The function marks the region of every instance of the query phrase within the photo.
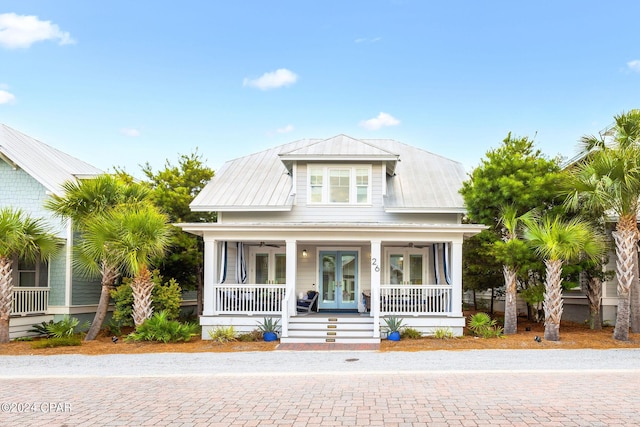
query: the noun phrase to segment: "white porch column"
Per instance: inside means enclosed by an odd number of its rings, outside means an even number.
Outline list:
[[[206,236],[204,238],[204,271],[203,312],[203,316],[210,316],[215,314],[215,309],[216,305],[214,287],[215,281],[215,277],[217,277],[217,262],[218,254],[217,241]]]
[[[297,301],[295,292],[296,288],[297,264],[297,240],[286,240],[286,294],[289,295],[289,309],[288,311],[289,315],[296,315],[296,307]]]
[[[381,241],[372,241],[371,242],[371,313],[373,317],[374,328],[373,333],[373,338],[380,338],[380,295],[381,273]]]
[[[458,242],[452,242],[452,261],[450,266],[452,274],[452,309],[451,316],[461,317],[463,315],[462,310],[462,263],[463,265],[462,256],[462,241]]]

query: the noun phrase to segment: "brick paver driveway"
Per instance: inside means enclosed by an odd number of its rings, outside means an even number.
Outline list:
[[[378,366],[393,359],[376,353],[338,353],[308,352],[304,355],[288,354],[284,357],[286,364],[278,370],[276,353],[197,357],[197,364],[209,364],[198,371],[188,365],[189,355],[166,355],[162,363],[155,359],[144,364],[146,358],[63,358],[26,361],[22,358],[0,357],[0,426],[81,426],[106,425],[245,426],[268,425],[328,426],[381,425],[389,426],[488,425],[536,425],[559,426],[640,425],[640,362],[634,366],[601,368],[592,360],[587,367],[570,368],[571,364],[580,365],[581,352],[538,351],[536,355],[515,351],[502,353],[460,352],[435,356],[427,353],[397,356],[398,362],[414,366]],[[551,358],[552,370],[542,369],[535,364],[531,369],[515,369],[519,357],[526,365],[528,357]],[[461,366],[427,370],[424,365],[444,359]],[[612,352],[593,356],[611,360],[622,354]],[[478,357],[486,357],[486,369],[477,369]],[[625,366],[640,355],[625,353]],[[104,366],[105,362],[130,366],[111,369]],[[260,372],[261,359],[266,357],[264,373]],[[33,369],[23,372],[29,363],[34,363]],[[501,369],[508,359],[514,364]],[[473,366],[465,369],[465,359]],[[230,368],[235,364],[238,368],[235,373]]]

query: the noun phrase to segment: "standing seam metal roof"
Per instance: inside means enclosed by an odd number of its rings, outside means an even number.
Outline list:
[[[395,174],[387,177],[387,194],[384,201],[385,208],[401,210],[460,212],[464,207],[463,199],[458,192],[466,176],[460,163],[412,146],[391,139],[355,139],[341,134],[329,139],[306,139],[297,141],[226,162],[190,205],[195,210],[225,211],[244,210],[289,210],[293,201],[294,183],[286,164],[295,159],[302,161],[331,161],[337,157],[355,159],[362,158],[371,161],[373,156],[381,156],[381,162],[397,156]]]
[[[66,181],[78,178],[99,176],[103,171],[87,163],[54,148],[5,125],[0,123],[0,154],[39,182],[54,194],[61,195],[61,185]]]

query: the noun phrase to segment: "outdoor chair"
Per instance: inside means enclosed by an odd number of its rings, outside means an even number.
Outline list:
[[[314,291],[307,291],[307,297],[302,299],[297,299],[297,312],[302,313],[310,313],[317,310],[317,306],[318,292]]]

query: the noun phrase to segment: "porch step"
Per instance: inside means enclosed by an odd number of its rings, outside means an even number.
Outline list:
[[[373,338],[373,318],[368,316],[352,315],[318,315],[314,314],[309,316],[299,316],[290,319],[289,324],[288,337],[281,337],[281,343],[325,343],[348,344],[376,344],[380,342],[380,338]]]

